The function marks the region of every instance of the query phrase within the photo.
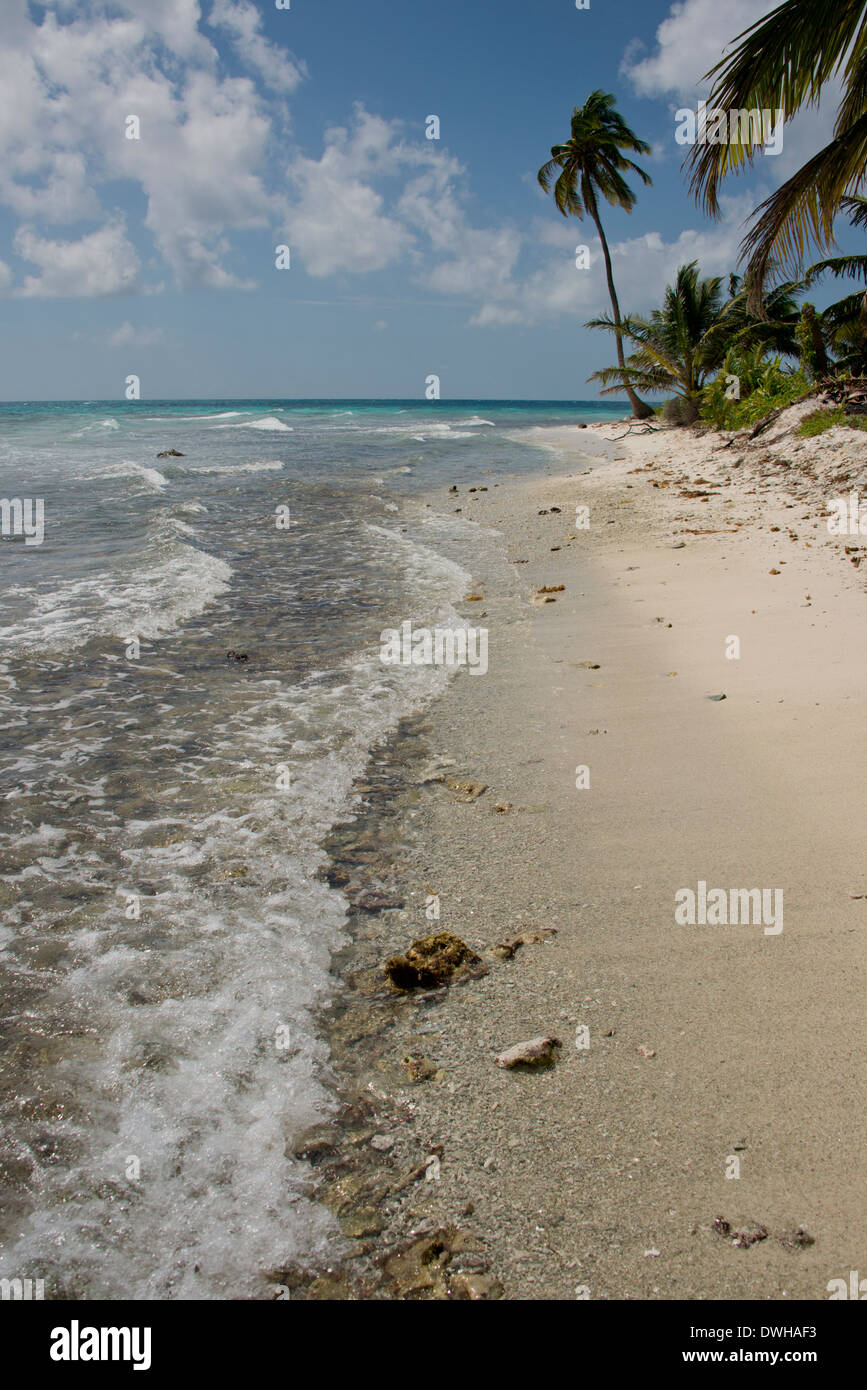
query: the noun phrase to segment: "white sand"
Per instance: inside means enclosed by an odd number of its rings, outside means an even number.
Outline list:
[[[542,440],[562,457],[562,475],[435,499],[503,532],[503,556],[473,573],[490,632],[490,670],[484,678],[461,676],[433,713],[432,750],[457,758],[456,772],[490,784],[482,799],[465,806],[434,784],[416,816],[408,872],[417,906],[391,918],[396,946],[432,930],[422,911],[426,892],[442,896],[441,930],[454,931],[479,949],[533,924],[558,928],[551,944],[527,946],[480,980],[452,989],[430,1008],[411,1007],[395,1034],[395,1051],[421,1043],[443,1069],[442,1079],[413,1087],[402,1146],[443,1144],[440,1180],[419,1184],[394,1220],[393,1234],[454,1221],[481,1233],[507,1298],[569,1297],[586,1285],[592,1298],[827,1298],[827,1282],[864,1266],[867,1230],[863,1200],[866,898],[864,814],[865,578],[843,551],[860,537],[830,538],[824,519],[828,498],[867,478],[867,435],[843,429],[801,448],[781,427],[747,449],[677,431],[629,438],[616,446],[620,459],[578,476],[589,431],[552,432]],[[784,930],[766,935],[762,925],[676,925],[675,893],[703,880],[711,887],[783,889]],[[564,1041],[560,1060],[548,1073],[524,1074],[497,1069],[494,1054],[523,1039],[552,1032]],[[711,1230],[715,1218],[764,1224],[769,1238],[743,1250]],[[789,1250],[778,1239],[802,1225],[816,1244]],[[566,586],[553,603],[532,602],[542,584]],[[590,531],[575,530],[575,507],[590,505]],[[579,764],[590,767],[590,789],[574,786]],[[590,1028],[589,1051],[575,1046],[579,1024]],[[740,658],[726,659],[730,638],[740,639]],[[710,500],[679,496],[685,490],[712,492]]]

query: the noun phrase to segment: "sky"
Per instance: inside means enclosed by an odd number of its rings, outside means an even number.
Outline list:
[[[675,114],[709,92],[700,79],[737,34],[771,8],[769,0],[592,0],[580,10],[572,0],[58,0],[48,4],[3,0],[0,99],[0,399],[122,399],[127,376],[138,375],[143,399],[264,397],[423,398],[427,377],[438,375],[443,399],[594,399],[600,389],[586,377],[614,360],[612,338],[583,328],[586,320],[610,308],[593,223],[562,218],[535,179],[553,144],[568,138],[571,113],[596,87],[612,92],[627,123],[653,147],[634,211],[603,207],[621,308],[639,314],[655,306],[681,263],[695,259],[707,275],[735,270],[746,221],[756,205],[831,137],[833,99],[786,126],[781,154],[760,156],[749,173],[726,182],[720,220],[708,221],[688,192]],[[832,284],[812,295],[822,305],[855,286]],[[589,269],[576,267],[577,246],[589,247]],[[848,232],[839,238],[843,249],[859,246]]]

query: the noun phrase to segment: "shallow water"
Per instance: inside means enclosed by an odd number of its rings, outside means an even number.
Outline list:
[[[486,536],[468,520],[426,517],[424,492],[439,485],[540,468],[540,454],[507,436],[528,426],[618,415],[618,409],[490,404],[283,403],[272,401],[0,406],[0,496],[44,499],[46,536],[40,546],[7,536],[0,545],[0,905],[0,986],[4,1007],[0,1061],[0,1275],[44,1278],[53,1297],[261,1297],[264,1271],[329,1248],[331,1220],[304,1195],[305,1171],[290,1157],[292,1137],[329,1111],[328,1054],[317,1033],[316,1013],[330,994],[329,958],[343,939],[345,899],[317,877],[327,830],[346,809],[371,748],[445,685],[442,668],[383,666],[378,634],[408,618],[416,625],[453,625],[470,577],[453,558]],[[172,447],[184,457],[155,458]]]

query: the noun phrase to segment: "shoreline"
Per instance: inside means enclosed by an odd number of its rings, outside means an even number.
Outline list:
[[[865,1233],[860,1188],[864,898],[856,755],[863,719],[864,657],[855,639],[865,600],[858,539],[827,535],[827,497],[867,483],[864,437],[796,440],[784,419],[751,444],[676,429],[616,440],[616,459],[591,467],[576,455],[572,473],[501,481],[496,490],[430,498],[502,533],[497,551],[464,561],[485,603],[463,605],[468,622],[485,612],[491,665],[483,680],[459,678],[378,756],[386,781],[364,818],[343,828],[345,862],[388,865],[395,904],[357,914],[352,945],[335,968],[346,972],[332,1059],[349,1107],[342,1123],[299,1146],[344,1224],[346,1266],[297,1281],[300,1298],[825,1298],[827,1281],[857,1267]],[[381,975],[384,960],[430,932],[454,932],[481,957],[487,973],[443,989],[398,995]],[[784,930],[767,936],[762,925],[678,926],[675,893],[701,884],[783,890]],[[562,1040],[552,1068],[509,1072],[494,1065],[496,1052],[542,1033]],[[591,438],[610,447],[617,425],[549,434],[548,446],[562,452]],[[443,769],[488,788],[465,804],[435,777]],[[575,529],[575,507],[590,507],[590,530]],[[492,948],[537,933],[508,956]],[[424,905],[436,894],[441,917],[429,922]],[[589,787],[575,787],[577,767],[589,768]],[[564,585],[545,602],[534,591]],[[741,656],[725,655],[734,635]]]

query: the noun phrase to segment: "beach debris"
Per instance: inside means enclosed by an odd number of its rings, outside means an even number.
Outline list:
[[[502,959],[512,959],[522,946],[543,943],[558,932],[556,928],[545,928],[526,931],[509,940],[505,940],[495,944],[491,949],[491,953]]]
[[[576,663],[569,663],[579,668],[595,670],[600,669],[600,664],[589,660]]]
[[[645,1258],[650,1257],[660,1257],[660,1252],[657,1248],[653,1247],[643,1252],[643,1255]]]
[[[451,493],[457,493],[458,489],[457,485],[452,485],[449,489],[450,494]]]
[[[501,814],[506,814],[512,810],[513,803],[509,802],[504,802],[494,805],[494,813]]]
[[[707,696],[710,701],[718,702],[726,699],[727,695],[724,693],[720,693]]]
[[[760,1223],[749,1221],[742,1230],[737,1230],[723,1217],[719,1216],[712,1222],[711,1230],[729,1240],[737,1248],[746,1249],[767,1239],[770,1234],[768,1228]]]
[[[547,515],[548,513],[548,509],[543,509],[537,512],[537,514],[541,516],[543,515]]]
[[[735,1247],[742,1249],[746,1249],[767,1239],[770,1233],[767,1227],[760,1223],[749,1221],[742,1230],[734,1230],[727,1221],[722,1218],[718,1218],[713,1227],[720,1233],[727,1236]]]
[[[174,449],[168,449],[170,450],[163,451],[157,454],[157,458],[159,459],[171,457],[184,457],[184,454]]]
[[[533,602],[537,604],[544,604],[557,602],[553,595],[548,594],[542,595],[533,595]]]
[[[672,544],[671,548],[676,549],[685,548],[686,543],[682,541],[677,541]]]
[[[561,1040],[552,1036],[539,1036],[514,1045],[496,1056],[495,1061],[498,1066],[505,1069],[511,1069],[519,1065],[540,1068],[552,1065],[555,1059],[555,1050],[562,1047]]]
[[[565,591],[565,585],[559,584],[560,585],[548,586],[543,586],[535,591],[538,594],[551,594]]]
[[[656,1050],[646,1045],[639,1045],[636,1050],[639,1056],[645,1059],[651,1059],[656,1057]]]
[[[473,593],[465,596],[464,602],[475,602],[484,601],[484,596],[480,594]]]
[[[393,956],[385,962],[384,971],[391,984],[397,989],[407,992],[416,989],[433,989],[449,983],[457,976],[478,975],[485,973],[485,968],[480,958],[458,937],[450,933],[438,933],[413,942],[405,954]]]
[[[560,513],[562,509],[557,506],[553,506],[549,509],[551,513]]]
[[[410,1081],[414,1083],[421,1083],[432,1079],[436,1076],[438,1068],[421,1052],[413,1052],[407,1054],[402,1060],[402,1064],[406,1070]]]
[[[444,777],[444,784],[454,793],[457,800],[466,803],[475,802],[487,789],[487,784],[477,783],[470,780],[464,780],[452,777]]]
[[[806,1248],[815,1244],[815,1239],[801,1225],[793,1230],[784,1232],[777,1237],[779,1243],[783,1248],[795,1250]]]
[[[238,662],[246,662],[249,658],[247,652],[240,652],[230,649],[226,654],[226,659]]]

